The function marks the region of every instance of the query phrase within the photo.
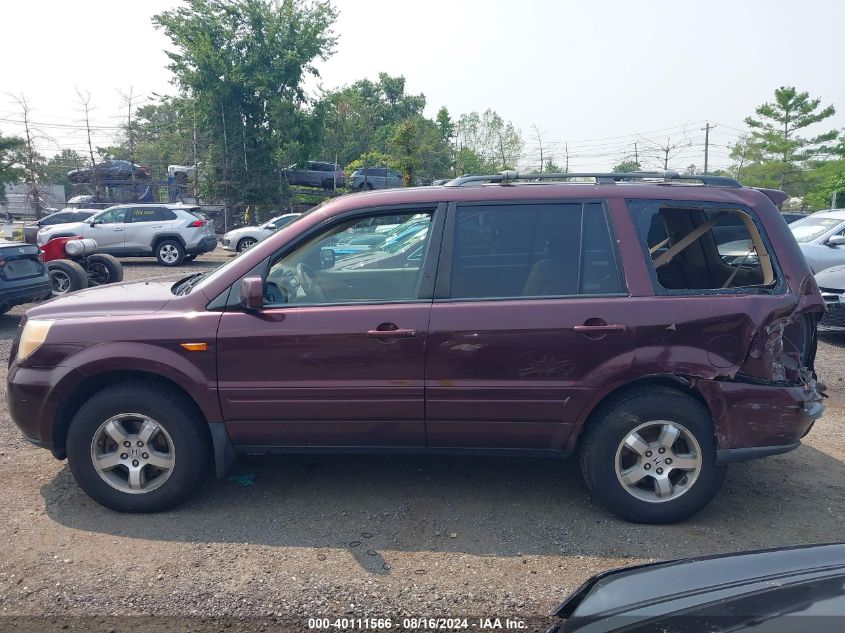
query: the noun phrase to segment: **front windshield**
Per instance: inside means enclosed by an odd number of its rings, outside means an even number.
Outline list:
[[[842,219],[822,216],[818,217],[810,216],[789,224],[790,229],[798,242],[803,243],[810,242],[820,237],[838,225],[845,223]]]

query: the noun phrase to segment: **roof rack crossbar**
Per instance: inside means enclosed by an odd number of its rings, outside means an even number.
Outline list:
[[[498,174],[484,175],[474,175],[455,178],[444,185],[448,187],[456,187],[482,183],[495,183],[506,185],[518,181],[567,180],[578,178],[594,178],[597,184],[613,184],[617,182],[637,180],[671,182],[675,181],[686,182],[697,182],[707,186],[732,187],[742,187],[741,183],[735,179],[725,176],[680,174],[675,171],[668,170],[664,171],[610,172],[533,173],[522,173],[515,171],[504,171]]]

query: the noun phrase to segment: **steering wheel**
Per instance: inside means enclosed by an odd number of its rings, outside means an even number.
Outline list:
[[[313,269],[308,265],[304,263],[299,263],[296,267],[296,277],[307,297],[314,302],[320,303],[326,301],[325,294],[319,282]]]
[[[288,294],[287,290],[276,283],[272,281],[267,281],[265,285],[264,298],[266,304],[280,304],[288,302]]]

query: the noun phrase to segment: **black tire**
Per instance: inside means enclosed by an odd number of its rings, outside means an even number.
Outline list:
[[[176,506],[197,489],[207,469],[210,453],[210,442],[201,417],[184,396],[159,384],[143,381],[133,381],[107,387],[91,396],[74,416],[68,431],[66,444],[69,466],[79,486],[93,499],[106,507],[119,512],[160,512]],[[121,491],[105,480],[94,465],[92,454],[92,444],[102,424],[115,416],[129,412],[149,417],[165,430],[172,442],[174,457],[172,470],[161,485],[149,492],[133,493]]]
[[[321,184],[324,191],[332,191],[334,187],[334,181],[331,179],[324,179]]]
[[[249,249],[253,247],[257,242],[254,238],[248,237],[243,237],[238,243],[236,249],[238,253],[242,253]]]
[[[367,182],[367,183],[362,184],[360,190],[365,191],[373,190],[373,186],[371,183]]]
[[[89,274],[89,281],[90,285],[95,286],[119,282],[123,280],[124,271],[121,263],[114,257],[108,254],[95,254],[87,257],[87,271]]]
[[[185,256],[185,250],[181,242],[175,239],[164,239],[157,243],[155,249],[156,258],[161,265],[168,267],[178,266],[183,263]]]
[[[726,467],[716,465],[716,446],[711,415],[701,403],[690,396],[670,388],[654,386],[631,389],[602,404],[591,417],[581,439],[580,452],[580,464],[583,477],[591,493],[613,513],[626,520],[639,523],[674,523],[690,517],[706,506],[717,494],[725,477]],[[622,443],[634,429],[646,423],[659,420],[671,422],[681,426],[691,434],[699,445],[701,462],[697,478],[675,498],[657,502],[640,499],[625,486],[617,475],[617,454]],[[667,468],[667,476],[680,477],[680,483],[686,483],[686,473]],[[653,486],[655,470],[651,470],[640,486]],[[659,457],[655,453],[653,458],[643,458],[643,464]],[[679,489],[673,484],[673,493]]]
[[[87,272],[75,261],[64,259],[47,262],[47,267],[50,274],[54,296],[60,296],[76,290],[87,288],[89,280]]]

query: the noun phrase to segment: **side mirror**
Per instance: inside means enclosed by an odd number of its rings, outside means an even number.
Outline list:
[[[264,227],[268,230],[273,231],[277,230],[277,227],[275,223],[272,223]]]
[[[833,247],[843,245],[845,245],[845,235],[833,235],[826,241],[826,245]]]
[[[241,281],[240,288],[240,304],[245,310],[254,311],[262,309],[264,305],[264,283],[262,278],[258,277],[246,277]]]
[[[96,226],[97,223],[95,221],[91,221],[90,223],[90,227],[92,228]]]

